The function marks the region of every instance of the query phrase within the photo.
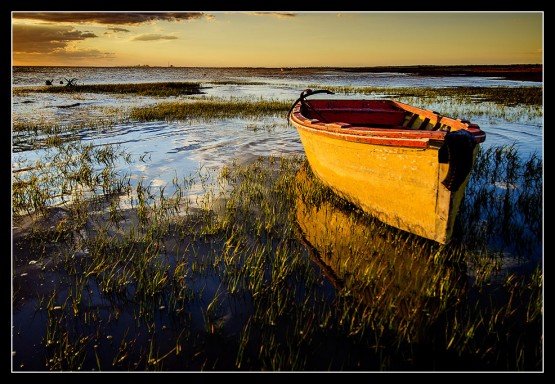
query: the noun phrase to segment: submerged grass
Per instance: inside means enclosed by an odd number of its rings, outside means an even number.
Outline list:
[[[205,187],[205,194],[194,202],[187,198],[192,179],[174,180],[176,192],[167,197],[163,190],[140,184],[131,188],[122,176],[89,165],[101,162],[108,171],[119,151],[112,149],[108,157],[86,148],[61,149],[54,163],[61,174],[31,174],[34,184],[20,180],[17,191],[15,222],[33,219],[32,235],[15,238],[15,249],[30,247],[42,268],[32,274],[47,279],[63,276],[45,304],[34,310],[47,318],[35,359],[16,355],[20,369],[49,370],[392,370],[540,370],[542,365],[543,272],[540,264],[529,276],[499,269],[504,262],[528,257],[541,242],[541,216],[542,164],[536,157],[522,162],[508,147],[480,152],[459,220],[461,238],[446,247],[391,228],[359,212],[313,177],[303,157],[262,157],[245,164],[232,163],[222,169],[214,183],[205,183],[201,173],[195,179]],[[35,191],[54,190],[54,181],[75,180],[60,190],[68,195],[53,217],[50,198],[33,198]],[[81,191],[91,188],[100,175],[106,175],[107,191],[97,190],[98,199],[81,198]],[[307,219],[324,228],[326,235],[317,240],[310,237]],[[514,185],[511,196],[505,199],[506,190],[497,186],[508,179]],[[15,277],[16,304],[23,286],[24,277]],[[30,262],[15,254],[15,271]],[[320,220],[318,215],[331,209],[335,220]],[[359,233],[347,240],[332,233]],[[337,225],[339,214],[347,221]],[[486,203],[489,210],[474,208]]]
[[[214,176],[201,169],[196,175],[174,176],[170,195],[164,186],[155,188],[118,171],[120,166],[137,160],[116,145],[97,146],[75,140],[76,125],[15,126],[21,149],[38,137],[44,152],[40,160],[12,172],[14,340],[13,370],[94,371],[241,371],[413,371],[417,370],[462,371],[541,371],[543,366],[543,161],[535,154],[524,160],[513,147],[493,147],[479,151],[459,213],[455,239],[446,247],[392,228],[372,219],[325,187],[311,172],[303,156],[261,157],[248,162],[227,164]],[[231,98],[165,102],[154,107],[136,108],[126,117],[138,120],[210,119],[275,115],[283,118],[290,107],[290,101],[259,100],[249,101]]]

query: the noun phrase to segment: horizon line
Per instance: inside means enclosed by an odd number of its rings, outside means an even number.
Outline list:
[[[208,66],[198,66],[152,65],[146,64],[124,65],[50,65],[32,65],[28,64],[12,65],[12,67],[87,67],[110,68],[125,68],[132,67],[136,68],[140,67],[161,68],[261,68],[266,69],[285,68],[296,69],[319,68],[396,68],[419,67],[461,67],[484,66],[492,67],[493,66],[501,67],[518,66],[543,66],[543,63],[522,63],[500,64],[420,64],[398,65],[350,66],[336,66],[332,65],[312,66]]]

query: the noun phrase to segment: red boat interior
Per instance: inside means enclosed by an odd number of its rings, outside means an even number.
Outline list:
[[[352,128],[359,127],[368,127],[405,129],[436,130],[446,129],[447,127],[438,121],[442,118],[436,115],[434,121],[429,118],[403,109],[388,100],[311,100],[304,102],[303,114],[306,118],[317,120],[324,123],[338,123],[338,122],[350,124]]]

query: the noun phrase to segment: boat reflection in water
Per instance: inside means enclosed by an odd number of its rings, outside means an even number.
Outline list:
[[[373,219],[337,197],[314,176],[306,162],[297,173],[297,185],[296,216],[300,231],[313,259],[322,269],[342,297],[355,301],[355,306],[360,305],[365,317],[373,326],[387,328],[406,342],[446,342],[437,339],[445,336],[448,317],[464,297],[466,283],[465,260],[458,260],[453,249],[394,228]]]

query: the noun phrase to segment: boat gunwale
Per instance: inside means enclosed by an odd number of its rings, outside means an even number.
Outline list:
[[[384,145],[402,147],[422,148],[423,149],[430,147],[430,138],[426,137],[403,137],[399,136],[393,137],[391,135],[385,136],[374,136],[350,134],[349,132],[340,132],[334,129],[323,129],[315,128],[303,125],[298,125],[297,128],[310,132],[312,134],[320,136],[344,140],[346,141],[367,144]],[[437,140],[433,140],[434,143],[443,143],[444,138],[438,138]],[[439,148],[442,144],[438,144],[433,146]]]
[[[433,143],[435,148],[438,142],[443,142],[448,131],[430,130],[421,130],[399,126],[385,127],[377,127],[359,126],[345,122],[337,121],[326,123],[318,120],[305,117],[301,112],[302,101],[298,101],[294,106],[290,115],[290,120],[297,128],[301,128],[316,134],[351,141],[370,144],[425,148]],[[425,117],[441,118],[442,123],[460,130],[464,130],[472,134],[476,143],[484,143],[486,135],[477,125],[464,120],[447,117],[432,111],[410,106],[393,100],[379,100],[388,102],[392,105],[405,111],[415,113]],[[316,99],[321,102],[343,101],[340,99]]]

